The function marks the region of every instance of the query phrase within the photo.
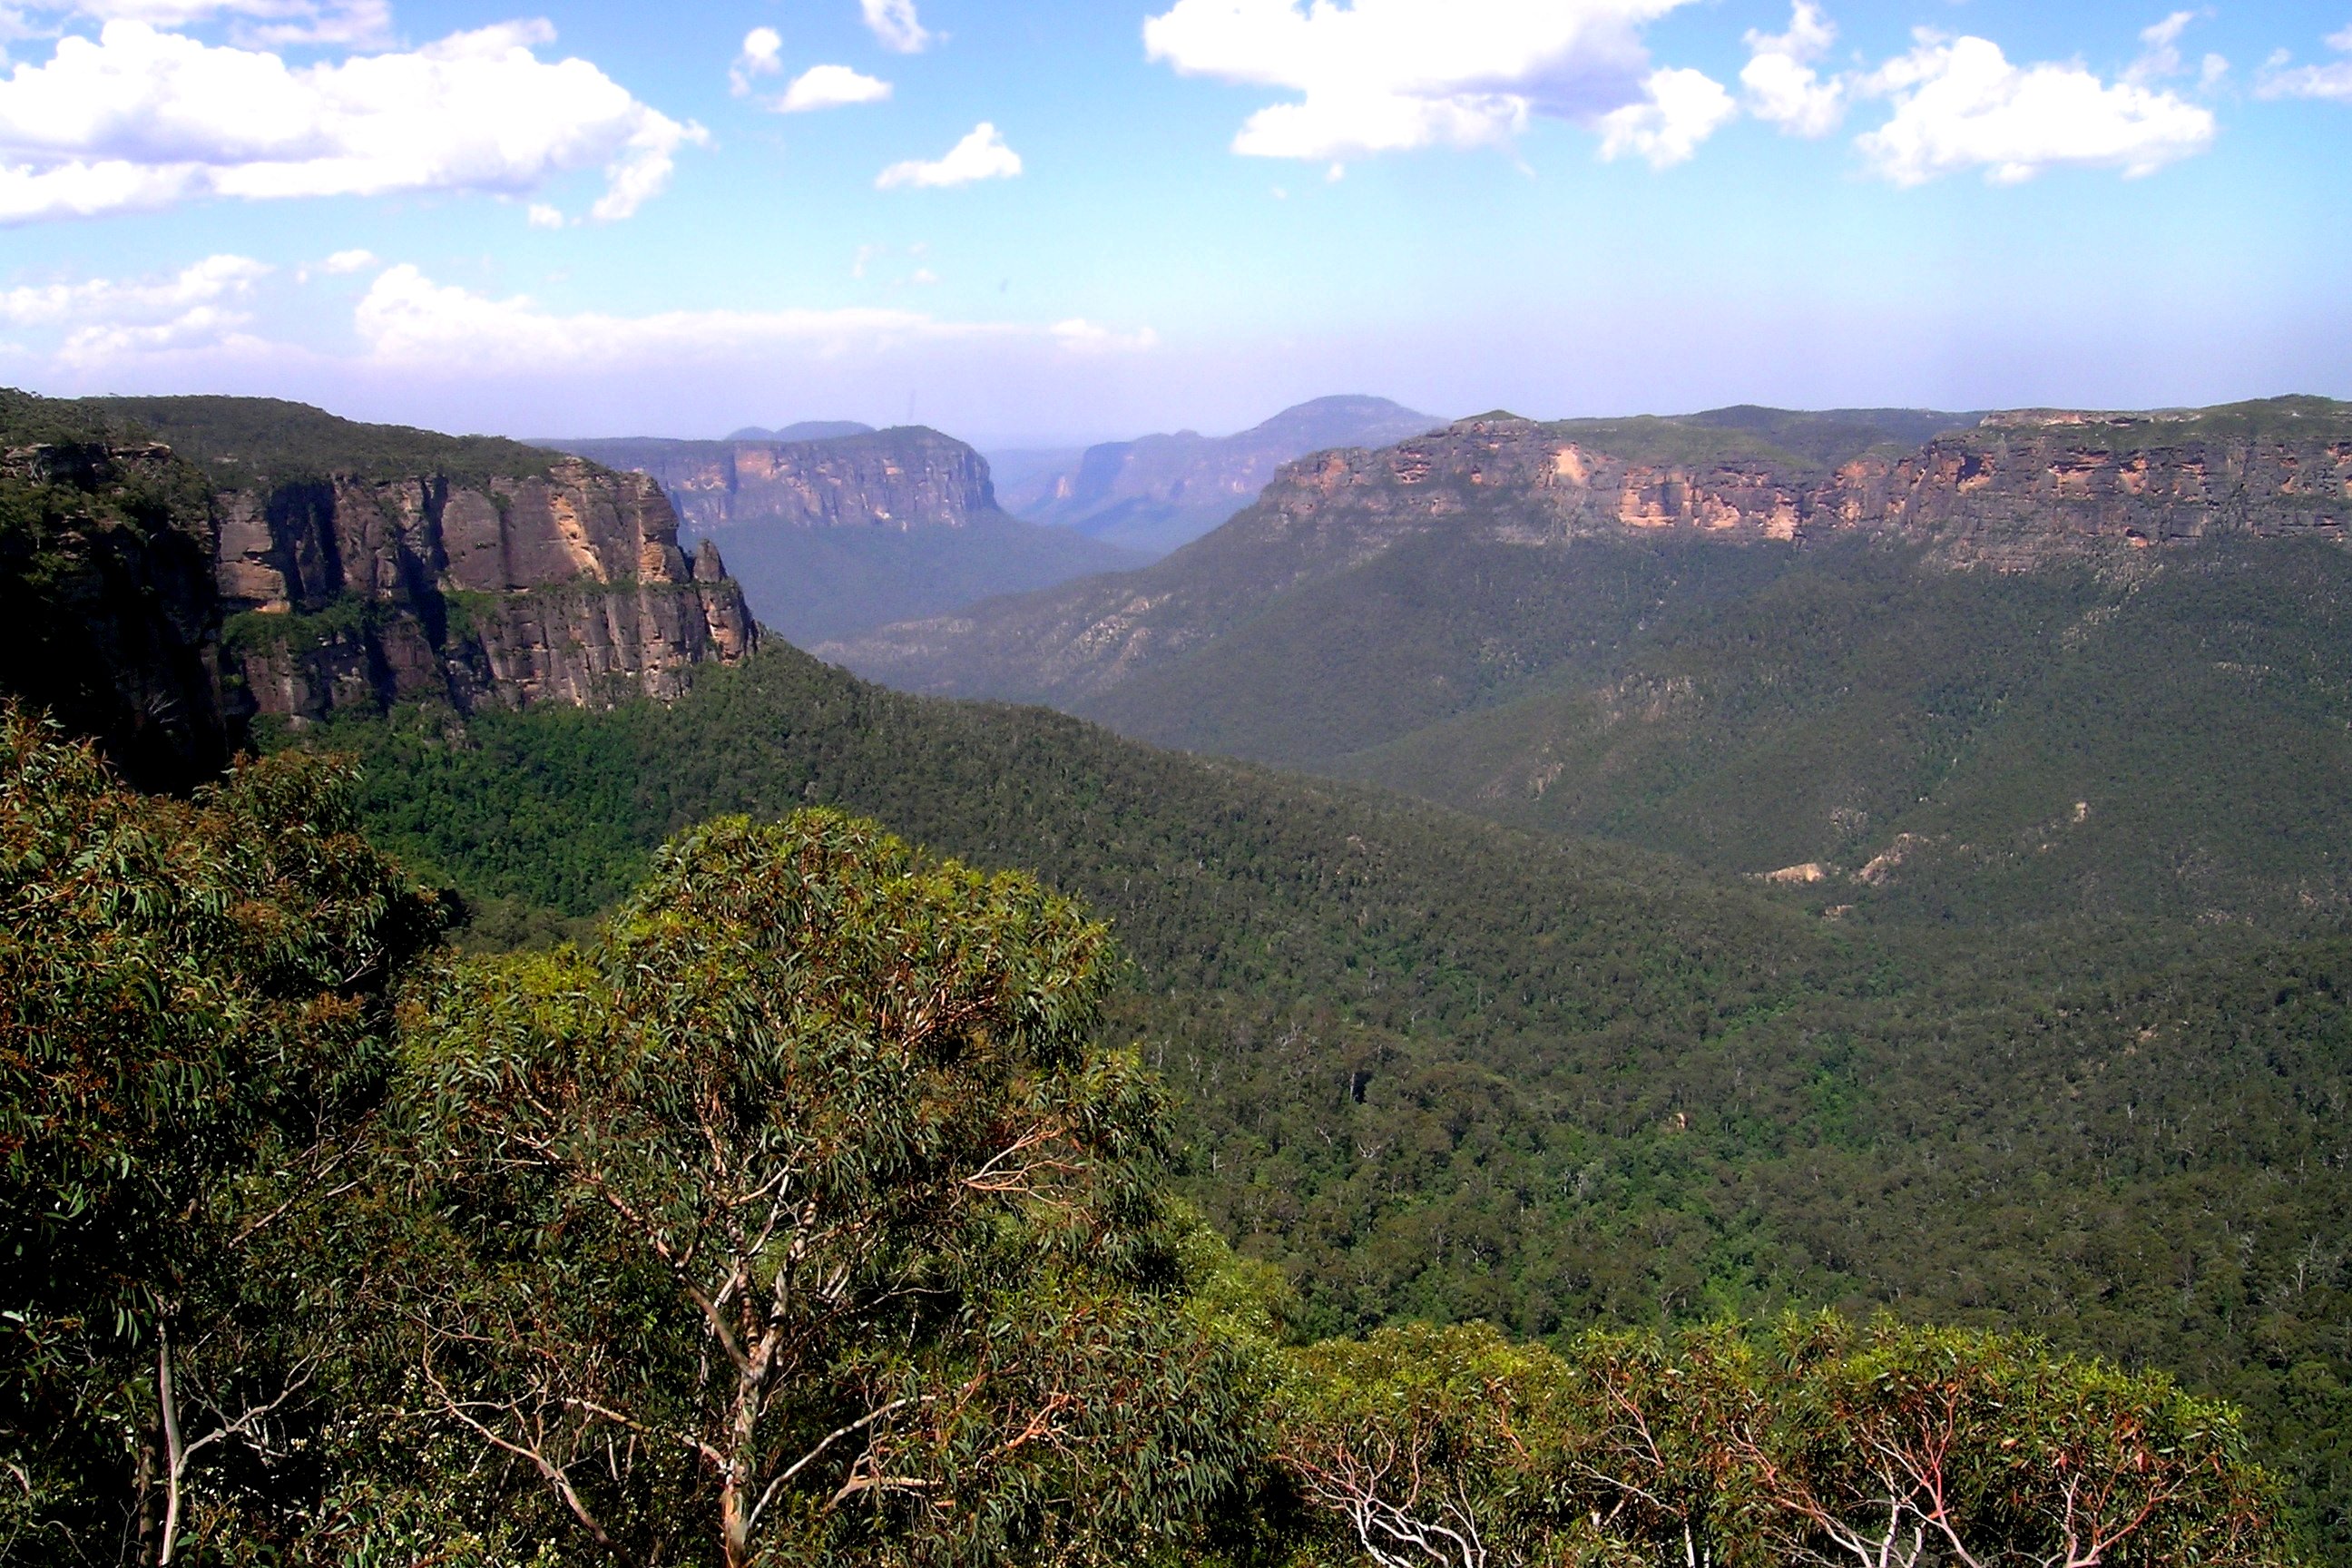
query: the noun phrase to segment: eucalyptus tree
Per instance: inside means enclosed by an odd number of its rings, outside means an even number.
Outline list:
[[[87,746],[11,704],[0,707],[0,1553],[48,1562],[173,1562],[192,1541],[253,1536],[301,1506],[285,1463],[297,1433],[316,1424],[318,1393],[345,1372],[315,1263],[327,1207],[354,1183],[387,1048],[386,984],[437,931],[442,913],[355,834],[348,769],[305,756],[256,762],[185,801],[124,789]]]
[[[538,1491],[577,1543],[621,1561],[725,1563],[1133,1561],[1182,1537],[1246,1457],[1233,1356],[1186,1292],[1160,1180],[1169,1134],[1156,1082],[1099,1039],[1102,998],[1118,962],[1106,929],[1024,876],[982,874],[916,853],[868,824],[817,810],[772,826],[723,819],[677,838],[593,949],[450,966],[408,1004],[399,1090],[414,1268],[395,1308],[410,1335],[419,1406]]]

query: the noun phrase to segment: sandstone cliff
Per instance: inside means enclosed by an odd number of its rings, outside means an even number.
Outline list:
[[[665,699],[681,692],[697,665],[741,659],[757,645],[758,629],[714,547],[682,553],[675,512],[652,481],[513,443],[349,422],[296,404],[216,397],[58,400],[0,392],[0,689],[35,700],[76,731],[95,735],[140,783],[183,786],[218,771],[257,715],[302,723],[341,710],[428,699],[458,708],[600,702],[637,692]]]
[[[697,664],[738,661],[756,646],[757,630],[715,547],[706,543],[690,562],[679,550],[677,518],[657,487],[642,476],[615,474],[577,458],[557,458],[543,472],[457,481],[438,473],[391,479],[337,474],[224,495],[217,578],[231,620],[228,650],[258,713],[307,721],[342,708],[421,699],[443,699],[461,710],[553,701],[583,705],[630,693],[674,697]]]
[[[2021,572],[2072,560],[2135,561],[2222,536],[2343,540],[2352,519],[2352,405],[2293,398],[2201,411],[2140,415],[2035,412],[1994,416],[1907,449],[1859,434],[1847,448],[1796,453],[1752,431],[1674,418],[1540,423],[1501,414],[1469,419],[1381,450],[1324,451],[1285,468],[1248,510],[1212,534],[1143,572],[1083,582],[958,616],[894,626],[822,650],[862,673],[921,690],[1061,702],[1080,700],[1213,640],[1294,588],[1356,567],[1411,539],[1447,532],[1536,548],[1594,537],[1704,538],[1790,548],[1838,533],[1861,533],[1914,545],[1943,565]]]
[[[912,426],[814,440],[731,440],[728,441],[600,440],[556,443],[558,448],[618,468],[646,474],[660,485],[690,531],[708,535],[749,523],[792,528],[876,527],[901,531],[922,526],[963,527],[998,509],[986,462],[970,447],[931,429]]]
[[[760,621],[783,637],[804,646],[895,621],[938,614],[992,597],[1032,591],[1083,575],[1129,569],[1147,558],[1066,529],[1038,526],[1009,516],[998,507],[987,461],[971,447],[924,427],[903,427],[817,440],[706,442],[625,440],[569,442],[559,447],[656,480],[696,534],[722,542]]]

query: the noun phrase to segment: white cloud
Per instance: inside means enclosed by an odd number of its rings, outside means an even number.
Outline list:
[[[83,368],[131,354],[224,346],[252,346],[257,341],[236,331],[250,321],[249,314],[237,307],[274,268],[251,258],[225,254],[209,257],[164,279],[143,281],[91,279],[78,283],[18,287],[0,292],[0,320],[12,325],[66,329],[54,357],[64,365]]]
[[[331,275],[348,275],[376,267],[378,259],[373,252],[363,248],[350,248],[331,254],[320,265],[320,269]]]
[[[919,23],[913,0],[860,0],[864,21],[885,47],[899,53],[918,53],[932,42],[935,37]]]
[[[592,211],[599,218],[625,217],[667,184],[678,147],[708,140],[700,126],[676,121],[640,102],[586,60],[541,61],[532,48],[552,38],[545,23],[507,25],[452,36],[412,52],[361,56],[296,69],[277,54],[213,46],[131,19],[108,22],[98,38],[61,37],[48,63],[20,65],[0,83],[0,223],[152,207],[207,195],[263,199],[432,190],[529,191],[562,172],[602,164],[607,189]]]
[[[1721,85],[1697,70],[1678,68],[1655,71],[1644,84],[1646,101],[1606,113],[1599,122],[1603,138],[1601,155],[1610,161],[1629,154],[1640,155],[1657,170],[1688,161],[1701,143],[1738,114],[1735,100]]]
[[[1054,324],[1048,331],[1056,342],[1073,353],[1088,354],[1146,352],[1157,346],[1159,340],[1156,331],[1148,327],[1129,334],[1119,334],[1086,320],[1074,318]]]
[[[2145,51],[2125,73],[2124,79],[2139,85],[2179,75],[2183,68],[2179,41],[2188,27],[2197,19],[2194,11],[2175,11],[2161,21],[2142,30],[2140,37]]]
[[[2352,58],[2323,65],[2290,67],[2283,56],[2263,71],[2257,85],[2258,95],[2266,99],[2296,98],[2352,103]],[[2330,48],[2352,57],[2352,26],[2325,40]]]
[[[906,161],[886,168],[877,179],[877,188],[956,186],[985,179],[1015,177],[1023,173],[1023,161],[1004,142],[992,123],[982,122],[939,161]]]
[[[268,47],[329,45],[350,47],[382,45],[393,38],[390,0],[19,0],[13,9],[19,17],[86,18],[100,22],[137,21],[170,30],[227,20],[232,39],[242,45]]]
[[[840,65],[817,65],[793,79],[775,105],[778,111],[791,113],[888,100],[892,93],[891,84]]]
[[[1752,57],[1740,74],[1749,111],[1790,134],[1811,138],[1827,135],[1843,120],[1847,85],[1839,78],[1822,79],[1815,68],[1834,42],[1837,32],[1813,0],[1795,0],[1790,29],[1782,35],[1767,35],[1752,29],[1745,37]]]
[[[141,282],[93,279],[73,284],[19,287],[0,292],[0,321],[15,325],[41,325],[74,322],[142,321],[176,314],[190,308],[248,295],[256,283],[274,269],[257,259],[223,253],[205,258],[161,281]]]
[[[528,205],[526,216],[530,227],[546,230],[562,229],[568,221],[561,209],[550,204],[532,203]]]
[[[1585,120],[1643,101],[1643,86],[1651,77],[1639,30],[1686,0],[1361,0],[1349,8],[1323,0],[1179,0],[1144,25],[1148,54],[1180,72],[1298,93],[1298,100],[1269,106],[1248,118],[1233,144],[1236,153],[1322,161],[1440,144],[1462,146],[1507,143],[1535,112]]]
[[[773,27],[759,26],[748,32],[730,71],[730,90],[738,97],[750,93],[753,78],[781,73],[782,38]]]
[[[913,341],[1036,334],[1029,329],[943,323],[915,312],[877,309],[672,311],[640,317],[553,312],[523,297],[498,300],[436,283],[405,263],[382,273],[356,308],[353,323],[372,362],[446,371],[565,370],[739,358],[781,346],[828,353],[885,347]]]
[[[1855,142],[1875,173],[1900,185],[1917,185],[1947,174],[1982,167],[1996,183],[2019,183],[2053,166],[2116,167],[2135,177],[2207,150],[2217,132],[2212,112],[2176,95],[2127,81],[2108,84],[2080,66],[2046,64],[2018,68],[1990,40],[1970,37],[1948,39],[1923,31],[1917,47],[1857,84],[1858,91],[1892,100],[1895,111],[1887,123]]]

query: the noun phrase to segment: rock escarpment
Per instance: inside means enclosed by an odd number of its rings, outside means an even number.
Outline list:
[[[1841,530],[1865,530],[1927,544],[1948,563],[2019,570],[2100,552],[2179,544],[2227,535],[2342,538],[2352,521],[2352,410],[2313,398],[2182,414],[2094,415],[2034,412],[1992,416],[1907,453],[1866,452],[1825,469],[1753,439],[1661,440],[1671,421],[1543,424],[1500,416],[1471,420],[1379,452],[1329,452],[1287,470],[1262,495],[1252,521],[1266,533],[1344,531],[1357,554],[1454,519],[1502,541],[1529,544],[1615,533],[1678,531],[1790,542]]]
[[[964,527],[998,510],[987,463],[973,447],[929,428],[911,426],[814,440],[731,440],[728,441],[607,440],[557,443],[558,449],[651,477],[671,499],[687,528],[697,534],[722,534],[731,527],[751,523],[802,529],[870,527],[903,531],[923,526]]]
[[[714,547],[681,552],[675,513],[653,482],[510,443],[351,423],[298,405],[236,398],[51,400],[0,390],[0,689],[35,700],[76,731],[94,735],[139,783],[181,788],[218,772],[259,716],[298,722],[418,699],[471,710],[677,695],[699,664],[738,661],[755,647],[759,631]]]
[[[971,615],[890,626],[822,650],[864,674],[919,690],[1059,702],[1079,701],[1210,642],[1296,587],[1346,572],[1418,537],[1450,534],[1537,549],[1583,539],[1706,538],[1785,549],[1843,533],[1907,543],[1943,566],[2024,572],[2065,562],[2141,563],[2220,537],[2344,539],[2352,520],[2352,405],[2305,397],[2206,410],[2142,415],[2032,412],[1993,416],[1924,442],[1882,439],[1862,427],[1843,445],[1793,451],[1755,429],[1691,418],[1540,423],[1501,414],[1469,419],[1381,450],[1327,450],[1284,468],[1248,510],[1154,567],[986,606]],[[1767,433],[1804,416],[1758,422]]]
[[[458,708],[598,702],[625,695],[677,696],[698,664],[738,661],[756,647],[757,630],[715,547],[706,542],[690,561],[678,547],[677,518],[657,487],[641,476],[614,474],[576,458],[561,458],[536,473],[456,480],[442,473],[389,479],[341,474],[229,492],[223,497],[217,581],[230,620],[227,651],[259,714],[308,721],[343,708],[435,698]]]

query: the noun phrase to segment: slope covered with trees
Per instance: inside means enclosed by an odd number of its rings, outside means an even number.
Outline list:
[[[1361,1330],[1398,1317],[1485,1318],[1538,1337],[1591,1321],[1673,1322],[1815,1302],[2035,1331],[2062,1346],[2162,1367],[2250,1406],[2257,1436],[2295,1477],[2303,1518],[2343,1531],[2352,1426],[2346,1259],[2331,1241],[2348,1189],[2341,1110],[2352,1089],[2352,952],[2325,916],[2254,927],[2086,917],[1928,927],[1865,907],[1824,920],[1818,900],[1696,874],[1681,862],[1589,842],[1520,836],[1429,806],[1140,748],[1053,713],[933,702],[873,688],[776,648],[672,706],[354,727],[322,738],[365,758],[366,807],[380,839],[475,901],[483,935],[515,940],[605,906],[667,832],[716,810],[770,816],[807,802],[844,805],[982,865],[1029,868],[1108,915],[1136,966],[1111,1015],[1177,1093],[1192,1160],[1182,1187],[1240,1252],[1282,1269],[1313,1332]]]
[[[51,1563],[339,1561],[498,1565],[580,1561],[752,1564],[1547,1564],[1577,1560],[1733,1563],[1850,1553],[1899,1565],[2198,1561],[2285,1568],[2295,1542],[2232,1411],[2157,1375],[2058,1355],[2034,1339],[1793,1315],[1755,1331],[1592,1331],[1515,1346],[1491,1328],[1391,1327],[1362,1340],[1302,1343],[1280,1275],[1240,1259],[1174,1201],[1165,1177],[1171,1127],[1159,1080],[1102,1028],[1116,967],[1107,929],[1024,874],[968,870],[825,808],[766,826],[724,818],[673,837],[587,946],[461,961],[431,945],[453,910],[354,838],[350,773],[301,754],[250,764],[189,802],[133,795],[78,745],[8,706],[0,712],[0,1217],[16,1259],[0,1322],[0,1555]]]

